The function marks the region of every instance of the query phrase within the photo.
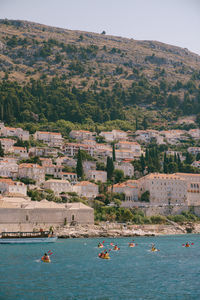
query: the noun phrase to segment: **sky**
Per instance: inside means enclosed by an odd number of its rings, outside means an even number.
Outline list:
[[[0,0],[0,18],[27,20],[37,22],[42,24],[75,30],[87,31],[101,33],[104,29],[108,35],[112,35],[131,38],[138,40],[155,40],[173,45],[179,46],[185,48],[200,55],[200,40],[199,36],[200,30],[200,0]]]

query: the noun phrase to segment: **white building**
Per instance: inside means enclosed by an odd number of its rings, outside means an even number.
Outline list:
[[[10,179],[6,179],[0,178],[0,192],[3,194],[11,195],[9,194],[21,195],[26,196],[27,194],[27,188],[25,184],[21,182],[14,181]]]
[[[1,126],[1,131],[0,129],[1,136],[7,137],[11,136],[9,137],[16,137],[24,141],[30,140],[29,139],[29,132],[27,131],[25,131],[21,128],[16,128]]]
[[[18,173],[18,163],[17,165],[16,161],[8,160],[5,158],[5,159],[0,161],[0,175],[1,177],[5,177],[16,178]]]
[[[46,132],[36,131],[35,135],[34,133],[34,138],[37,140],[43,141],[46,144],[51,147],[61,147],[63,143],[63,139],[61,133],[53,132]]]
[[[69,135],[72,138],[80,141],[83,140],[95,140],[96,136],[96,132],[92,132],[85,130],[72,130]]]
[[[179,176],[179,174],[165,174],[153,173],[147,175],[143,177],[138,180],[138,184],[140,193],[140,197],[144,192],[149,191],[150,193],[150,202],[158,205],[159,204],[165,204],[169,205],[174,204],[187,204],[187,185],[184,179]]]
[[[90,145],[81,144],[75,143],[65,143],[62,148],[62,149],[65,153],[68,156],[73,157],[77,154],[79,149],[82,150],[86,151],[86,152],[92,156],[94,156],[94,148],[95,150],[94,146]]]
[[[93,180],[97,182],[98,181],[103,182],[103,183],[107,181],[107,173],[106,171],[98,170],[88,170],[86,174],[88,180]]]
[[[35,180],[37,185],[39,185],[45,181],[45,171],[43,167],[39,165],[35,164],[28,163],[24,163],[19,165],[19,169],[18,174],[19,178],[27,178]]]
[[[4,153],[8,153],[12,151],[12,147],[16,142],[15,140],[7,138],[1,138],[0,140],[2,147],[4,151]]]
[[[20,157],[22,159],[27,159],[29,157],[28,154],[27,149],[24,147],[13,146],[11,149],[11,153],[12,153],[16,156]]]
[[[63,192],[72,192],[72,187],[68,180],[61,180],[51,179],[46,181],[45,180],[44,187],[45,189],[49,189],[53,191],[56,195],[58,195]]]
[[[101,131],[100,136],[104,137],[107,142],[111,142],[119,140],[126,140],[128,137],[127,133],[123,131],[119,130],[113,130],[110,132],[102,132]]]
[[[77,193],[80,196],[85,197],[90,199],[95,198],[98,194],[98,185],[95,184],[88,181],[82,181],[73,186],[73,191]]]
[[[61,172],[59,175],[59,176],[61,179],[70,181],[72,183],[76,183],[77,181],[77,174],[72,172]]]

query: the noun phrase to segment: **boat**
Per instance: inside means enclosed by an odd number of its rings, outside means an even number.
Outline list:
[[[49,257],[45,258],[45,257],[44,255],[41,259],[42,261],[46,263],[50,263],[51,261]]]
[[[135,244],[134,243],[130,243],[129,246],[130,247],[135,247]]]
[[[150,252],[157,252],[161,250],[154,248],[150,250],[152,251]]]
[[[105,247],[101,244],[102,245],[98,245],[98,248],[102,248]]]
[[[56,242],[57,238],[57,236],[56,236],[49,231],[38,231],[34,232],[2,232],[0,235],[0,244],[13,244],[36,243],[49,243]]]
[[[99,258],[104,259],[110,259],[110,255],[109,257],[108,253],[102,256],[101,254],[99,254]]]
[[[119,249],[116,245],[113,249],[115,251],[121,250],[120,249],[120,247]]]

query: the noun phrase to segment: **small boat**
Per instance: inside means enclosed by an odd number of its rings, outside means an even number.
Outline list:
[[[105,247],[101,244],[102,245],[98,245],[98,248],[102,248]]]
[[[44,255],[41,259],[42,261],[46,263],[50,263],[51,261],[49,257],[45,258],[45,257]]]
[[[152,247],[151,252],[156,252],[161,251],[159,249],[153,248]]]
[[[135,244],[134,243],[130,243],[129,246],[130,247],[135,247]]]
[[[13,244],[36,243],[49,243],[56,242],[57,238],[57,236],[56,236],[49,231],[41,231],[37,232],[2,232],[0,236],[0,244]]]
[[[99,253],[99,258],[104,259],[110,259],[110,256],[108,255],[101,256]]]
[[[113,249],[115,251],[121,250],[120,249],[120,247],[119,249],[116,245]]]

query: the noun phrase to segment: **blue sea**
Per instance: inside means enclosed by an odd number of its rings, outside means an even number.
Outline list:
[[[120,247],[120,251],[110,251],[111,260],[104,260],[97,257],[100,251],[97,247],[98,242],[104,239],[60,239],[57,243],[51,244],[0,245],[0,299],[28,300],[65,299],[96,299],[100,300],[133,299],[174,299],[178,300],[193,299],[200,299],[200,235],[182,235],[180,236],[144,237],[109,239],[105,237],[104,244],[109,251],[112,247],[110,245],[111,242]],[[44,263],[40,260],[42,255],[49,250],[52,250],[51,263]],[[128,243],[134,239],[138,245],[133,248],[128,247]],[[154,252],[149,251],[153,242],[160,251]],[[195,244],[188,248],[181,246],[188,241]]]

